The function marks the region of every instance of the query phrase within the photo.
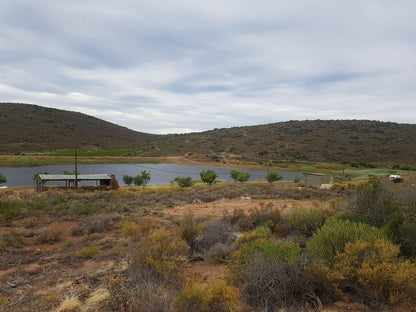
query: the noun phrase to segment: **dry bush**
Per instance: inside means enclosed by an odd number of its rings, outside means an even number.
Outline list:
[[[327,217],[327,216],[323,211],[315,209],[298,208],[295,209],[289,214],[288,219],[289,223],[297,230],[304,235],[310,236],[318,229],[323,225]]]
[[[290,264],[286,259],[281,258],[276,261],[270,261],[263,257],[258,257],[244,267],[239,276],[240,286],[241,291],[247,303],[264,311],[278,311],[281,309],[292,311],[300,311],[309,308],[321,308],[321,301],[314,291],[314,285],[309,282],[301,264],[299,263]]]
[[[224,219],[232,223],[233,224],[237,224],[239,228],[243,231],[249,231],[254,229],[260,226],[267,225],[274,232],[281,223],[282,223],[283,219],[281,215],[279,210],[274,208],[272,203],[265,204],[261,202],[260,207],[256,208],[250,210],[249,214],[247,215],[241,210],[234,210],[232,216],[224,216]]]
[[[172,303],[178,291],[167,286],[168,285],[159,284],[149,281],[138,285],[134,288],[133,293],[133,298],[132,311],[139,312],[168,312],[172,311]]]
[[[223,280],[218,280],[204,287],[193,281],[188,281],[181,293],[179,294],[174,302],[174,311],[183,312],[192,312],[196,311],[203,312],[229,312],[238,311],[240,307],[238,290],[235,287],[227,285]]]
[[[187,259],[189,248],[185,241],[181,239],[177,231],[161,229],[156,229],[138,243],[136,248],[132,249],[130,253],[129,269],[131,275],[143,274],[145,267],[154,275],[154,277],[162,280],[169,281],[176,278],[181,267]]]
[[[91,293],[89,297],[85,300],[85,304],[83,307],[83,312],[99,312],[106,311],[108,304],[110,293],[107,289],[102,288],[96,290]]]
[[[77,254],[82,257],[85,258],[91,258],[95,256],[98,252],[98,248],[95,246],[89,246],[91,247],[87,247],[80,249],[82,250],[77,251]]]
[[[204,252],[209,250],[210,248],[219,243],[224,244],[229,244],[233,242],[236,238],[233,227],[230,223],[220,219],[206,221],[203,225],[202,231],[199,233],[194,242],[193,250],[196,252]]]
[[[416,299],[416,265],[407,261],[399,260],[399,247],[383,239],[375,240],[374,244],[361,240],[352,243],[348,243],[345,247],[345,251],[336,255],[333,271],[342,277],[338,280],[339,288],[343,291],[348,291],[353,290],[355,295],[359,296],[367,303],[374,307],[384,304],[394,304],[408,301],[412,301]]]
[[[235,250],[235,245],[233,244],[229,244],[217,243],[208,250],[205,254],[206,259],[211,262],[214,263],[221,263],[230,260],[231,256],[231,255]]]
[[[92,217],[86,217],[81,220],[79,225],[71,228],[71,234],[76,236],[97,233],[101,233],[107,231],[113,227],[116,223],[120,221],[121,217],[118,215],[114,215],[96,214]]]
[[[186,211],[183,215],[180,221],[180,234],[181,238],[185,240],[190,247],[192,249],[193,249],[197,235],[200,233],[203,227],[201,223],[196,220],[193,215],[190,211]]]
[[[63,233],[61,229],[55,226],[55,227],[49,229],[45,229],[40,231],[36,233],[34,237],[37,242],[43,244],[53,244],[62,240],[63,238]]]
[[[64,299],[58,308],[53,311],[56,312],[81,312],[82,303],[81,302],[78,298],[79,297],[69,297]]]
[[[158,221],[154,218],[149,216],[146,216],[142,218],[137,222],[133,221],[125,221],[122,226],[122,231],[124,234],[128,235],[134,240],[138,241],[144,237],[145,237],[155,230],[159,227],[159,225]]]

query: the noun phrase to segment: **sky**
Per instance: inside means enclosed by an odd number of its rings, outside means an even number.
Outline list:
[[[238,126],[255,125],[292,120],[337,119],[364,119],[416,124],[416,0],[290,0],[237,0],[174,0],[87,0],[58,1],[54,0],[1,0],[0,5],[0,102],[27,103],[85,113],[138,131],[157,134],[191,132]]]

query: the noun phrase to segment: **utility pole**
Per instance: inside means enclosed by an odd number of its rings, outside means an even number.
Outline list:
[[[75,191],[77,191],[78,187],[78,179],[77,164],[77,146],[75,149]]]

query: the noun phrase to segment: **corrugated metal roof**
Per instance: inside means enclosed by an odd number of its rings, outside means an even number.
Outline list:
[[[75,180],[75,175],[67,175],[47,174],[38,174],[39,178],[43,181],[60,181]],[[77,180],[111,180],[111,179],[108,175],[104,174],[91,174],[89,175],[77,175]]]

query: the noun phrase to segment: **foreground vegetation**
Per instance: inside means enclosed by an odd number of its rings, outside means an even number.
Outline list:
[[[362,311],[382,311],[398,305],[411,312],[416,301],[416,266],[413,261],[416,254],[416,179],[408,176],[402,184],[377,179],[341,190],[317,190],[305,188],[296,183],[224,183],[209,185],[197,184],[187,187],[145,188],[131,186],[108,192],[71,192],[59,190],[37,193],[27,189],[8,189],[0,191],[1,238],[0,279],[0,310],[9,311],[282,311],[314,311],[323,309],[338,301],[355,302]],[[225,200],[245,201],[248,209],[231,209],[212,216],[205,213]],[[215,273],[224,269],[224,275],[212,279],[204,273],[211,266]],[[286,200],[296,204],[290,209],[284,209],[287,204],[278,205]],[[190,273],[202,263],[207,266],[198,273]]]

